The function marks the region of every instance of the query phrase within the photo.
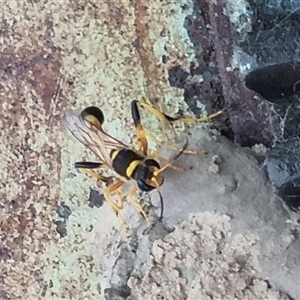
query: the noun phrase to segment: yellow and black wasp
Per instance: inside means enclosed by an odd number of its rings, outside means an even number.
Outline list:
[[[107,183],[107,187],[104,193],[105,199],[117,213],[124,225],[127,224],[120,214],[122,206],[117,204],[111,197],[112,193],[117,192],[126,181],[134,180],[136,184],[127,194],[127,198],[142,214],[145,218],[149,227],[150,223],[147,215],[140,203],[134,200],[134,196],[138,190],[145,192],[149,192],[155,189],[159,192],[161,204],[161,209],[160,220],[163,216],[163,205],[162,196],[159,190],[164,181],[163,171],[169,167],[177,169],[170,162],[163,158],[154,150],[149,150],[147,138],[151,139],[157,144],[161,145],[163,144],[143,128],[138,105],[149,110],[156,115],[159,119],[166,120],[172,124],[174,121],[193,122],[205,122],[221,114],[222,110],[208,116],[198,119],[180,116],[181,117],[171,117],[161,112],[144,101],[133,100],[131,103],[131,111],[136,131],[138,142],[138,146],[135,148],[127,145],[105,132],[102,127],[104,120],[104,113],[98,108],[93,106],[85,108],[78,117],[69,111],[65,114],[64,121],[66,126],[75,138],[97,155],[99,162],[76,162],[75,167],[80,169],[85,173]],[[109,168],[113,170],[118,180],[114,182],[111,181],[111,177],[106,177],[91,170],[97,168]],[[193,151],[186,150],[186,145],[173,160],[183,153],[192,153]],[[164,166],[159,165],[164,162]]]

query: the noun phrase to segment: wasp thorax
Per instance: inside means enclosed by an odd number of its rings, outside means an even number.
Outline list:
[[[143,191],[148,192],[152,190],[161,186],[164,180],[163,174],[158,172],[160,170],[160,166],[157,161],[156,161],[152,159],[147,159],[141,164],[139,166],[136,173],[136,179],[139,189]],[[154,173],[158,173],[157,175]]]

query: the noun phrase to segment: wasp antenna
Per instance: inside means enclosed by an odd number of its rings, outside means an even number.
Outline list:
[[[171,166],[171,162],[168,163],[164,166],[158,170],[153,173],[153,174],[155,177],[160,173],[167,169],[167,168]]]
[[[179,153],[170,161],[164,166],[158,170],[154,172],[154,176],[156,176],[160,173],[167,169],[167,168],[172,167],[172,163],[176,160],[183,154],[185,153],[183,152],[187,149],[188,145],[188,139],[185,144]]]
[[[159,188],[159,185],[155,177],[153,178],[152,179],[152,180],[156,186],[156,188],[158,192],[160,200],[161,210],[160,217],[159,215],[159,220],[160,222],[163,218],[164,210],[164,206],[162,194]],[[159,171],[162,169],[160,169],[157,174],[161,172]]]
[[[189,144],[188,137],[183,147],[180,151],[172,160],[174,161],[178,159],[182,154],[184,154],[185,151],[188,147]]]
[[[159,221],[162,221],[164,212],[164,204],[162,195],[159,189],[157,189],[160,199],[161,211],[159,218]]]

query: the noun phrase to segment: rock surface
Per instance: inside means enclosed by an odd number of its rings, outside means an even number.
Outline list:
[[[145,223],[133,207],[127,204],[123,213],[129,220],[132,236],[125,240],[120,222],[105,202],[102,206],[102,186],[74,170],[74,161],[96,158],[70,136],[60,123],[65,109],[82,109],[89,105],[99,106],[105,113],[104,129],[131,146],[136,142],[130,110],[130,100],[144,97],[170,115],[182,113],[198,115],[229,107],[214,125],[231,139],[249,147],[258,142],[270,145],[273,135],[267,102],[253,102],[258,96],[243,85],[242,72],[252,60],[244,54],[238,57],[231,42],[233,30],[230,21],[236,23],[239,35],[244,36],[250,31],[251,18],[246,1],[228,1],[227,11],[223,9],[223,1],[128,1],[83,0],[75,1],[12,1],[0,0],[1,8],[0,32],[0,104],[0,144],[1,172],[0,195],[0,299],[74,299],[125,298],[131,293],[127,281],[132,285],[132,298],[146,292],[150,273],[158,271],[151,264],[150,256],[155,239],[154,252],[159,255],[158,244],[168,248],[170,237],[188,233],[205,219],[204,230],[198,229],[206,259],[215,259],[224,265],[213,266],[223,274],[219,278],[213,272],[203,279],[207,290],[206,295],[254,295],[284,299],[285,295],[275,290],[281,290],[299,300],[298,277],[298,228],[292,213],[283,209],[253,157],[224,139],[205,134],[199,144],[199,131],[195,138],[191,138],[191,147],[204,147],[209,153],[208,157],[182,159],[178,161],[184,165],[193,165],[194,169],[184,174],[166,173],[166,182],[162,190],[165,201],[165,224],[159,224],[144,236]],[[215,291],[208,283],[213,278],[219,282],[228,282],[228,262],[236,262],[236,257],[227,253],[210,256],[207,246],[215,248],[218,238],[211,236],[215,233],[225,249],[231,246],[243,252],[242,259],[246,267],[237,287],[221,286]],[[151,114],[143,113],[144,125],[156,136],[166,141],[174,139],[173,132],[158,122]],[[186,220],[191,213],[208,210],[231,216],[232,239],[227,218],[212,214],[199,215],[190,228],[179,229],[170,235],[170,228]],[[253,239],[249,234],[254,235],[254,239],[261,248],[254,251]],[[193,280],[192,273],[179,278],[180,283],[186,276]],[[177,132],[185,131],[184,126],[177,125]],[[245,291],[246,285],[253,279],[253,285]],[[194,291],[190,290],[183,292],[192,297]],[[150,209],[154,222],[156,209]],[[206,242],[205,237],[212,238],[212,243]],[[265,279],[269,280],[272,289],[265,283]]]
[[[188,219],[177,226],[174,232],[169,234],[162,240],[154,241],[151,258],[146,267],[146,273],[142,279],[131,278],[129,282],[132,290],[131,299],[204,299],[275,299],[290,299],[287,296],[272,289],[267,282],[258,277],[258,270],[257,253],[254,246],[257,242],[254,237],[231,234],[229,217],[211,213],[199,213],[195,215],[190,215]]]
[[[292,296],[297,300],[300,293],[296,279],[299,275],[297,225],[296,216],[287,209],[282,201],[273,193],[271,185],[259,167],[250,150],[246,151],[218,136],[197,131],[197,135],[192,135],[191,148],[203,149],[209,153],[207,157],[183,156],[176,162],[181,166],[194,168],[182,174],[171,170],[166,172],[166,180],[161,190],[164,197],[165,217],[162,224],[158,223],[148,235],[143,235],[146,225],[145,221],[137,217],[137,213],[130,204],[125,206],[124,214],[132,229],[130,238],[124,241],[122,231],[108,235],[105,227],[101,226],[103,220],[99,219],[99,225],[93,230],[91,238],[94,244],[94,257],[106,257],[106,265],[102,261],[103,270],[107,270],[106,283],[106,300],[117,296],[124,300],[124,289],[129,294],[126,280],[131,277],[129,285],[133,288],[132,299],[156,299],[151,293],[151,287],[156,286],[155,291],[163,299],[178,299],[178,289],[170,290],[169,284],[174,283],[179,289],[186,279],[176,266],[185,250],[172,250],[187,247],[181,243],[190,232],[200,231],[190,242],[190,249],[198,248],[198,256],[193,262],[202,266],[204,274],[197,268],[195,272],[200,276],[202,284],[202,292],[207,295],[213,295],[218,298],[230,299],[236,292],[237,299],[261,297],[260,299],[269,299]],[[222,292],[214,290],[212,286],[203,284],[212,276],[218,282],[225,282],[229,277],[225,274],[230,273],[227,261],[234,258],[214,252],[220,243],[234,249],[232,237],[243,240],[240,245],[246,252],[250,261],[244,263],[251,269],[243,269],[253,280],[253,286],[244,289],[235,285],[220,288]],[[206,259],[213,261],[219,259],[223,261],[219,277],[209,269]],[[199,214],[199,220],[192,224],[186,221],[193,212],[206,212],[207,210],[216,214]],[[182,291],[187,299],[193,299],[191,286],[187,285]],[[170,255],[170,261],[163,261],[155,256],[162,252],[166,252],[166,256]],[[206,251],[211,251],[219,257],[208,257],[204,259],[200,254]],[[159,205],[158,197],[154,192],[151,196],[155,208]],[[226,239],[220,232],[223,225],[227,228]],[[277,294],[271,286],[287,293],[289,295]],[[247,285],[251,279],[246,279],[242,285]],[[173,241],[173,247],[164,249],[169,246],[170,241]],[[212,235],[213,237],[201,238],[202,235]],[[172,274],[170,265],[176,270]],[[175,233],[168,233],[175,227]],[[228,215],[224,220],[223,214]],[[173,260],[175,254],[177,259]]]

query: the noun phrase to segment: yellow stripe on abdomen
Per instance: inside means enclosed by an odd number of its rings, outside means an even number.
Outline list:
[[[119,153],[119,151],[117,150],[112,150],[110,154],[110,157],[113,161]]]
[[[133,161],[129,164],[129,165],[126,170],[126,175],[130,178],[132,178],[132,175],[138,166],[141,162],[141,160],[135,160]]]

